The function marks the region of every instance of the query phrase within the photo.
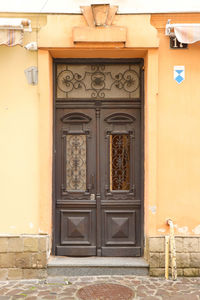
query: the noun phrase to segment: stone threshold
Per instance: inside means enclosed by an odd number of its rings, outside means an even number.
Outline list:
[[[94,266],[98,267],[102,266],[109,267],[146,267],[150,266],[148,264],[143,257],[75,257],[55,256],[50,256],[50,257],[47,264],[48,267],[53,267],[82,266],[92,267]]]
[[[55,256],[51,256],[48,261],[47,266],[47,271],[49,276],[76,276],[113,275],[148,275],[148,269],[149,265],[148,264],[143,257],[71,257]]]

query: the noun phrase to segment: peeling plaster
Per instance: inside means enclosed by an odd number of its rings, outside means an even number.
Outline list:
[[[200,225],[199,225],[195,227],[192,231],[196,234],[200,234]]]
[[[12,226],[11,224],[10,229],[15,229],[17,227],[13,225]]]
[[[156,214],[156,209],[158,208],[154,205],[155,206],[149,206],[149,210],[153,213],[151,214]]]
[[[178,232],[183,234],[187,234],[188,232],[188,227],[186,226],[182,226],[184,227],[177,227]]]
[[[166,229],[162,228],[160,228],[156,231],[164,233],[165,231],[166,233]]]
[[[34,226],[34,225],[31,221],[29,224],[30,229],[31,228],[35,227]]]
[[[43,230],[39,228],[39,233],[41,234],[45,234],[47,233]]]

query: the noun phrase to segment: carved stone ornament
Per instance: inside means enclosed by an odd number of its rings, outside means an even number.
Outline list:
[[[90,6],[82,6],[80,7],[84,17],[89,27],[104,26],[108,26],[112,25],[113,20],[116,13],[118,9],[118,6],[110,6],[110,4],[93,4]]]

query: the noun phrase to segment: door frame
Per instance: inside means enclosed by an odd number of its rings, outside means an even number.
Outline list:
[[[145,143],[144,139],[145,135],[145,125],[144,123],[145,119],[144,98],[145,100],[144,89],[144,58],[130,58],[126,59],[122,58],[118,58],[114,59],[110,58],[60,58],[54,58],[53,61],[53,151],[52,155],[53,159],[52,174],[52,243],[51,254],[56,256],[56,237],[55,239],[56,231],[56,186],[55,188],[56,180],[56,138],[55,140],[56,132],[56,119],[55,121],[56,113],[56,80],[55,73],[56,75],[55,69],[56,63],[66,63],[81,64],[104,63],[116,64],[131,63],[141,63],[142,67],[140,73],[141,82],[140,83],[140,88],[141,110],[141,169],[141,179],[140,177],[141,185],[141,235],[140,239],[141,245],[141,256],[145,255],[144,254],[144,238],[145,240],[144,233],[144,191],[145,185],[144,181],[145,175],[144,165],[145,153],[144,151],[145,147]],[[84,101],[88,101],[85,98]]]

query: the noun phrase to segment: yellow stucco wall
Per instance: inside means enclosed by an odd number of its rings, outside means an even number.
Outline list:
[[[95,52],[92,44],[74,46],[72,36],[72,26],[87,26],[82,16],[57,15],[39,16],[26,15],[33,20],[34,28],[38,27],[38,35],[34,29],[30,37],[26,32],[25,41],[35,40],[39,42],[40,50],[36,52],[30,52],[18,46],[11,48],[0,46],[0,81],[1,85],[0,108],[0,132],[1,140],[0,155],[1,159],[0,180],[1,184],[0,195],[1,202],[0,219],[0,233],[52,233],[52,135],[53,131],[52,74],[52,55],[58,57],[106,57],[110,58],[143,57],[145,62],[145,235],[158,235],[167,233],[166,218],[172,218],[177,226],[177,234],[197,234],[200,222],[199,214],[200,206],[199,198],[200,192],[199,178],[200,160],[200,140],[199,136],[200,120],[199,83],[200,65],[198,61],[199,49],[199,44],[190,45],[188,50],[169,50],[169,38],[164,36],[164,26],[157,31],[150,23],[151,15],[126,16],[118,15],[115,20],[115,25],[126,27],[128,32],[126,48],[118,48],[95,44]],[[38,66],[39,72],[39,84],[35,86],[28,85],[23,70],[32,65]],[[185,65],[186,79],[182,84],[178,85],[173,79],[173,65]],[[181,14],[181,21],[184,22],[184,16]],[[154,26],[158,28],[159,21]]]
[[[165,219],[170,217],[177,226],[177,233],[181,234],[194,233],[200,233],[200,217],[199,213],[200,209],[200,203],[199,199],[200,195],[199,172],[200,168],[200,104],[199,100],[200,90],[200,86],[199,82],[200,76],[200,64],[199,59],[200,43],[189,45],[188,50],[176,50],[174,51],[169,49],[169,40],[161,34],[160,39],[159,64],[159,94],[157,106],[157,146],[158,144],[157,152],[157,187],[158,191],[157,200],[156,234],[164,228]],[[173,78],[173,67],[177,65],[185,66],[185,79],[179,86]]]
[[[39,145],[38,141],[39,135],[39,106],[38,87],[28,85],[24,73],[25,69],[37,63],[37,54],[32,52],[28,52],[18,45],[14,49],[2,45],[0,48],[0,112],[0,153],[1,161],[0,166],[0,197],[1,201],[0,218],[0,233],[32,233],[38,231],[39,217],[38,209],[39,205]]]

